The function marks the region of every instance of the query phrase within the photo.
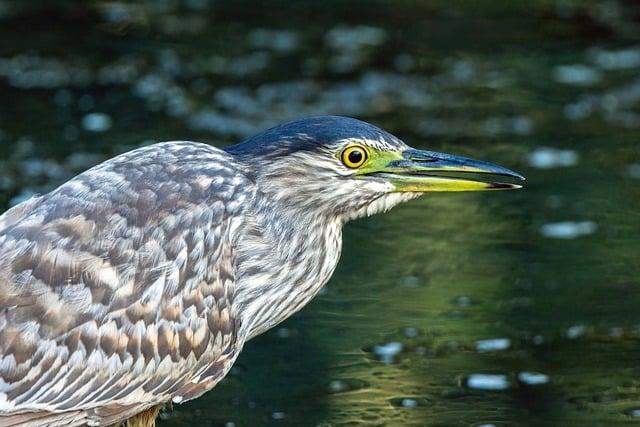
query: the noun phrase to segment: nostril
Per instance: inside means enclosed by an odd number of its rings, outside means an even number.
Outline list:
[[[437,162],[438,160],[437,158],[424,156],[417,156],[413,157],[410,157],[410,160],[424,162],[430,163],[433,162]]]
[[[403,156],[406,160],[414,162],[419,162],[430,163],[437,162],[443,159],[441,157],[438,152],[432,152],[424,150],[409,149],[404,151]]]

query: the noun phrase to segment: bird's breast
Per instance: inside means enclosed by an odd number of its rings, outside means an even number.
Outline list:
[[[331,277],[340,257],[342,244],[342,225],[336,221],[320,224],[314,224],[303,229],[291,228],[286,238],[260,238],[258,243],[248,238],[240,252],[238,268],[241,273],[238,288],[238,297],[242,304],[242,312],[243,324],[248,328],[246,332],[250,338],[260,334],[281,322],[304,307],[320,290]]]

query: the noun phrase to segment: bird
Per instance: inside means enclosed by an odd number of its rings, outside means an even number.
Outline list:
[[[304,307],[329,280],[341,255],[342,229],[348,221],[386,211],[401,203],[431,192],[497,190],[521,188],[515,182],[496,182],[494,176],[505,176],[516,182],[525,179],[516,172],[494,164],[453,155],[411,148],[394,135],[359,119],[337,116],[307,117],[278,125],[242,142],[221,149],[204,143],[185,141],[158,142],[117,156],[84,172],[46,194],[35,196],[0,215],[0,426],[108,426],[128,421],[131,425],[152,425],[160,407],[192,400],[212,389],[229,371],[246,342],[273,327]]]

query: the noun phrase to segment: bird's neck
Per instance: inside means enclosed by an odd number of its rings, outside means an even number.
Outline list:
[[[241,307],[243,335],[249,339],[271,328],[302,308],[315,296],[332,275],[340,256],[342,241],[342,221],[328,216],[307,214],[277,203],[272,203],[268,197],[252,208],[249,224],[244,231],[239,246],[237,262],[238,282],[236,299]]]

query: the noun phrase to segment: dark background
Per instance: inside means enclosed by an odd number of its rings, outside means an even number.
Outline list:
[[[325,292],[298,315],[249,344],[229,377],[204,397],[163,414],[160,426],[347,425],[604,425],[635,423],[640,415],[639,368],[640,138],[640,8],[637,2],[619,0],[457,1],[245,1],[187,0],[84,2],[0,0],[0,210],[51,188],[104,159],[137,146],[165,140],[199,140],[219,146],[237,142],[272,125],[300,116],[335,114],[354,116],[386,128],[413,146],[474,156],[513,168],[529,178],[523,191],[505,193],[429,196],[388,213],[347,226],[343,260]]]

